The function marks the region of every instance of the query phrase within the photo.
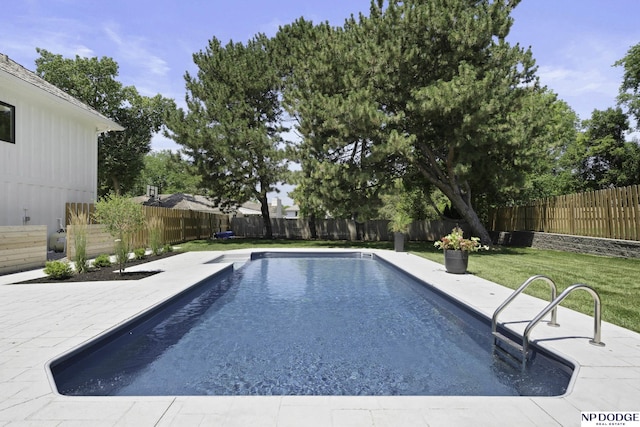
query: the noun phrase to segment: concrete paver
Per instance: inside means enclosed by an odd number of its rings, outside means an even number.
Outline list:
[[[104,397],[71,397],[57,394],[47,369],[48,362],[158,304],[229,265],[209,262],[225,253],[219,252],[191,252],[157,261],[156,265],[137,266],[137,269],[159,268],[162,273],[140,281],[33,284],[18,285],[12,283],[41,275],[41,270],[0,277],[0,425],[46,425],[165,426],[206,425],[235,426],[421,426],[580,425],[580,411],[640,411],[640,334],[603,322],[602,338],[606,347],[591,346],[588,341],[594,331],[592,317],[560,307],[557,315],[561,328],[551,328],[542,323],[532,332],[532,339],[541,346],[577,364],[573,383],[565,395],[558,397],[409,396],[397,397],[316,396],[232,397],[228,396]],[[452,275],[445,272],[443,266],[406,253],[370,251],[489,317],[495,308],[513,291],[472,275]],[[547,302],[523,294],[500,317],[515,333],[521,333],[527,323]],[[248,251],[229,251],[234,256]]]

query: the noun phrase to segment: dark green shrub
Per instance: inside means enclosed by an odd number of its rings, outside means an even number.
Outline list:
[[[65,279],[71,277],[73,274],[73,270],[69,264],[69,263],[62,261],[48,261],[45,265],[44,273],[52,279]]]
[[[93,266],[97,268],[107,267],[111,267],[112,263],[108,254],[99,254],[95,259],[93,263]]]
[[[146,251],[145,248],[138,248],[134,250],[134,256],[136,260],[140,260],[144,259],[146,255]]]

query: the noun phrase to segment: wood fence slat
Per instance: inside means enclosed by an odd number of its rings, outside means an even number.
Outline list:
[[[620,238],[626,240],[628,239],[628,232],[629,230],[627,204],[628,206],[626,187],[618,188],[618,206],[620,218],[619,217],[620,231]]]
[[[634,213],[633,229],[634,231],[631,238],[633,240],[640,240],[640,195],[639,186],[636,185],[631,187],[632,198],[631,202],[631,206]]]
[[[603,237],[608,236],[607,229],[607,225],[605,219],[605,208],[606,210],[604,194],[603,192],[594,192],[594,196],[597,206],[596,210],[598,217],[598,222],[597,220],[598,228],[598,235],[595,237]]]
[[[47,259],[47,227],[43,225],[35,226],[0,226],[0,274],[4,274],[29,268],[43,267]]]
[[[521,230],[546,232],[640,241],[640,185],[606,189],[553,197],[537,200],[524,205],[499,207],[491,209],[489,213],[489,225],[493,231],[516,231]]]
[[[215,213],[165,208],[160,207],[142,206],[147,223],[151,218],[156,217],[162,220],[164,229],[163,238],[163,243],[172,245],[190,240],[206,238],[211,237],[214,232],[223,231],[228,231],[230,222],[228,215]],[[90,212],[93,224],[93,214],[95,211],[95,204],[66,203],[67,221],[67,229],[69,222],[70,212]],[[132,236],[133,240],[134,248],[148,247],[149,231],[145,228]],[[69,244],[69,238],[66,243]]]

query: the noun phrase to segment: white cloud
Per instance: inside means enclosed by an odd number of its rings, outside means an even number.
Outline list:
[[[623,40],[611,37],[607,38],[599,34],[574,34],[568,39],[558,39],[553,48],[540,52],[538,73],[542,84],[547,86],[555,92],[573,108],[582,119],[588,119],[594,109],[604,109],[616,106],[616,99],[622,78],[622,68],[612,66],[616,61],[624,56],[629,45]]]
[[[151,52],[146,46],[147,42],[146,38],[129,35],[120,35],[117,24],[109,23],[104,26],[104,31],[110,40],[116,45],[118,54],[116,60],[125,61],[135,68],[143,70],[143,72],[162,77],[168,74],[170,68],[165,60]]]
[[[603,95],[616,95],[619,81],[604,73],[599,69],[582,69],[578,68],[572,69],[564,67],[540,66],[538,73],[543,84],[547,85],[559,93],[568,96],[580,96],[590,93],[597,93]]]
[[[153,151],[172,150],[170,151],[176,152],[183,147],[181,147],[172,140],[166,137],[159,132],[152,137],[151,142],[151,147]]]
[[[263,33],[269,37],[275,36],[281,26],[285,25],[290,23],[290,21],[284,21],[278,18],[274,18],[269,22],[260,26],[259,32]],[[250,36],[251,39],[255,34]]]
[[[75,52],[74,56],[77,55],[81,57],[88,58],[94,57],[96,56],[94,51],[90,48],[85,46],[78,46],[75,48]]]
[[[78,55],[84,57],[96,56],[94,51],[82,41],[87,30],[86,26],[82,23],[71,19],[52,18],[42,19],[35,22],[24,18],[20,20],[7,22],[0,29],[0,37],[3,41],[2,51],[29,69],[34,68],[34,62],[38,55],[35,48],[41,48],[56,54],[60,54],[66,57],[74,57]]]

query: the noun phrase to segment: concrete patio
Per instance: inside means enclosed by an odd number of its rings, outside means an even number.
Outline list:
[[[580,426],[582,411],[640,411],[640,334],[603,322],[602,337],[605,348],[588,344],[593,332],[593,318],[561,307],[558,314],[559,329],[539,324],[530,337],[539,345],[573,362],[577,367],[567,394],[559,397],[443,397],[439,396],[391,397],[286,396],[264,397],[169,396],[163,397],[72,397],[59,395],[51,381],[47,367],[49,361],[146,310],[225,267],[225,263],[206,263],[224,254],[220,252],[189,252],[129,269],[161,269],[162,273],[137,281],[33,284],[13,284],[20,281],[42,276],[42,270],[0,276],[0,425],[183,426],[201,425],[236,426]],[[385,259],[489,317],[512,290],[471,275],[454,275],[444,272],[444,266],[407,253],[363,250]],[[501,315],[501,321],[510,322],[514,331],[521,333],[525,325],[522,321],[532,319],[548,302],[522,295]],[[248,251],[230,251],[225,254],[238,255]]]

